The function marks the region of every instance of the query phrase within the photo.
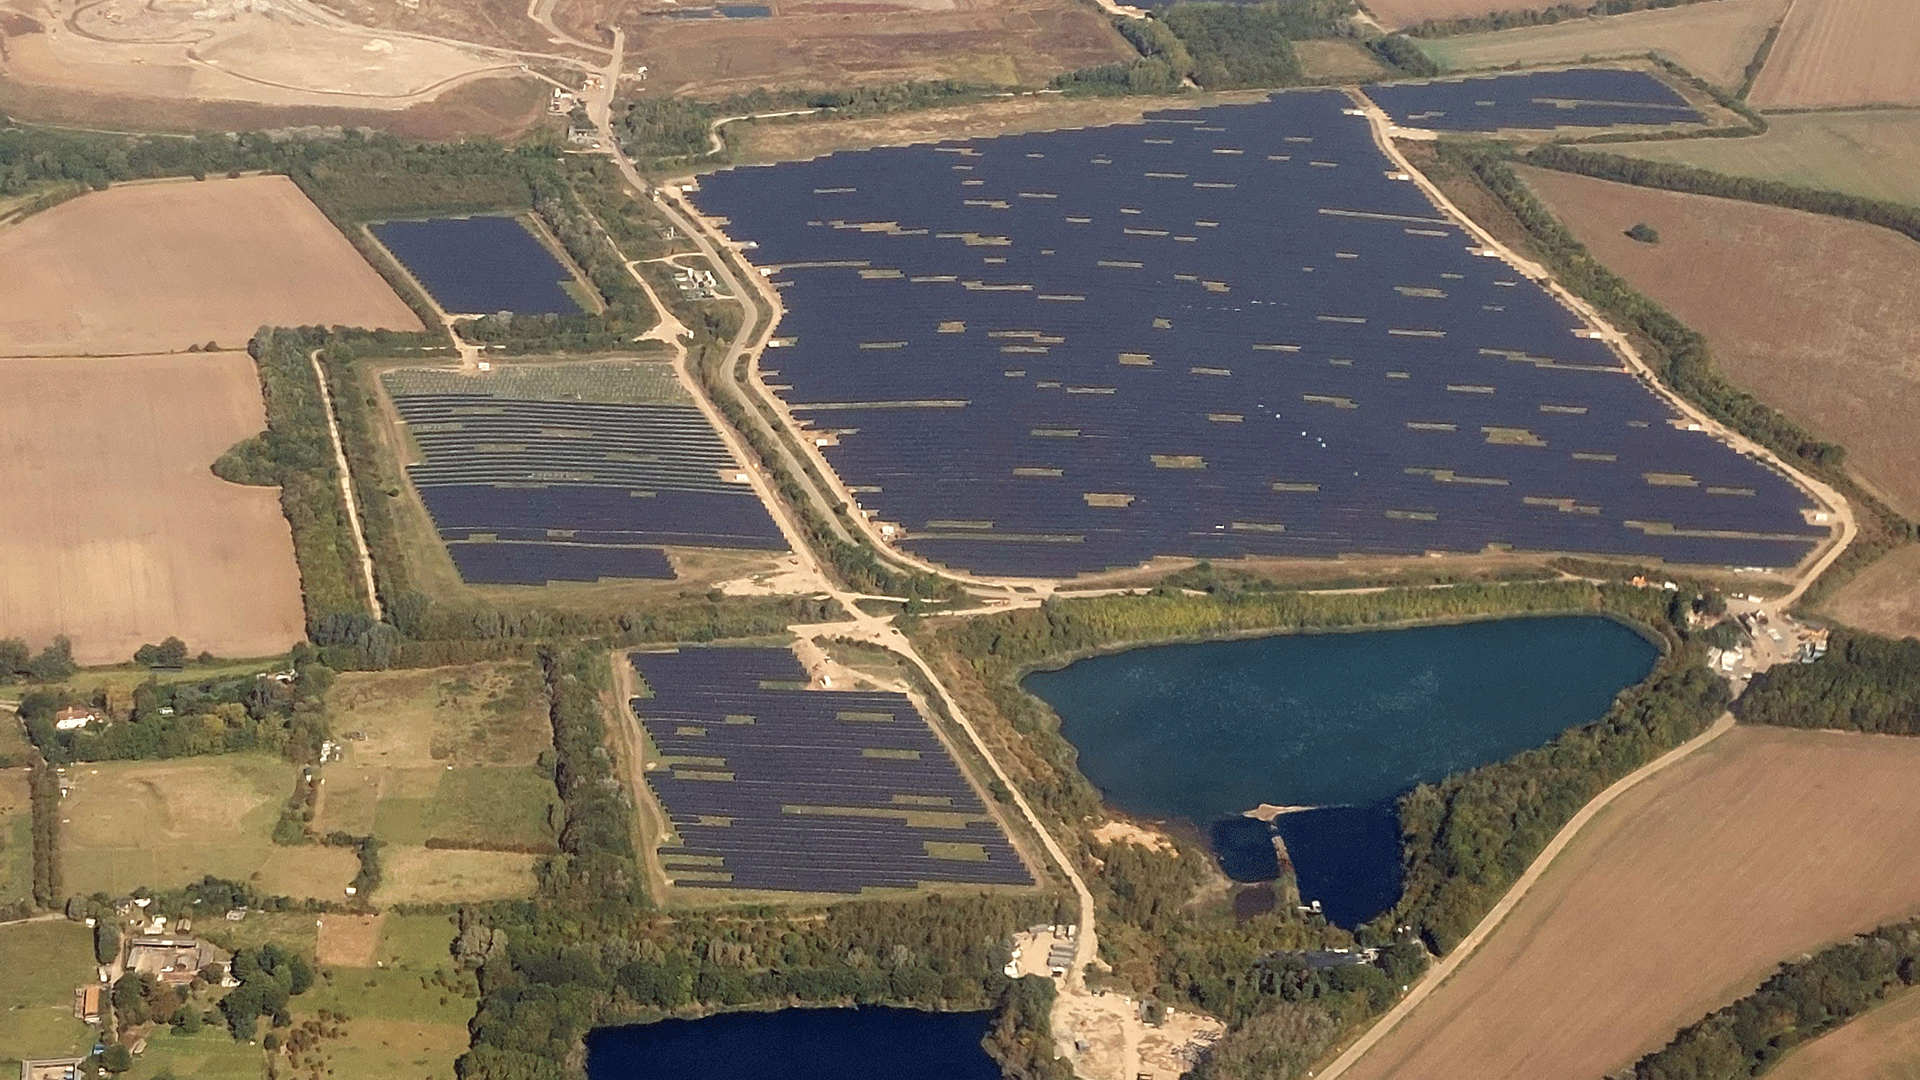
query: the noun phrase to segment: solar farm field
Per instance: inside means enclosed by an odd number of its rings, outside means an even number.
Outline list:
[[[445,312],[456,314],[489,314],[504,311],[520,314],[574,314],[584,310],[566,287],[582,288],[569,270],[514,217],[477,215],[468,217],[384,221],[369,226],[375,237],[406,267]]]
[[[1368,85],[1363,91],[1401,127],[1450,131],[1489,131],[1571,127],[1664,126],[1704,121],[1705,117],[1671,86],[1641,71],[1609,68],[1587,68],[1426,81]]]
[[[666,877],[679,888],[839,893],[937,883],[1028,885],[1034,880],[972,787],[909,699],[898,693],[807,690],[808,674],[789,650],[764,648],[629,654],[650,695],[630,700],[648,744],[646,784],[668,818],[669,834],[656,853]]]
[[[1171,555],[1215,558],[1520,550],[1597,552],[1702,564],[1792,566],[1827,532],[1807,524],[1808,499],[1781,475],[1687,425],[1571,313],[1505,263],[1479,254],[1471,237],[1390,168],[1367,123],[1340,92],[1301,92],[1257,104],[1156,112],[1139,124],[857,152],[704,176],[696,202],[775,275],[786,313],[762,373],[873,516],[903,528],[906,548],[968,571],[1064,577]]]
[[[397,369],[381,377],[416,454],[406,471],[463,581],[472,584],[543,585],[550,582],[675,577],[663,547],[785,551],[786,542],[734,459],[664,363],[606,362],[511,365],[480,374],[438,369]]]

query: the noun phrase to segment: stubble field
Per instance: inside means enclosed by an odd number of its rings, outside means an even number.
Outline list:
[[[418,318],[314,205],[285,176],[255,176],[233,179],[127,184],[77,198],[0,232],[0,356],[120,355],[177,351],[212,341],[227,349],[239,348],[263,325],[333,325],[418,330]]]
[[[1755,987],[1778,962],[1920,909],[1920,865],[1909,854],[1920,841],[1920,740],[1741,727],[1626,793],[1594,819],[1473,956],[1348,1073],[1345,1080],[1526,1080],[1607,1075],[1666,1043],[1676,1029]]]
[[[1847,625],[1877,634],[1895,637],[1920,637],[1920,545],[1908,545],[1891,552],[1870,565],[1822,602],[1821,611]]]
[[[1910,421],[1920,408],[1920,310],[1914,303],[1909,283],[1920,276],[1920,245],[1891,230],[1814,214],[1695,195],[1659,191],[1547,170],[1525,169],[1524,179],[1599,260],[1706,336],[1723,374],[1824,438],[1847,446],[1849,466],[1902,513],[1920,513],[1920,429]],[[1646,244],[1624,236],[1625,230],[1642,221],[1659,231],[1659,243]]]
[[[1471,69],[1578,61],[1589,56],[1625,56],[1656,52],[1701,77],[1722,86],[1738,88],[1746,68],[1769,31],[1788,7],[1788,0],[1720,0],[1601,18],[1577,19],[1549,25],[1420,41],[1421,48],[1445,69]]]
[[[1910,990],[1839,1029],[1789,1052],[1768,1075],[1774,1080],[1831,1080],[1835,1078],[1855,1078],[1859,1080],[1913,1080],[1920,1077],[1920,991]]]
[[[1754,105],[1764,108],[1920,103],[1920,7],[1909,0],[1797,0],[1749,97]]]
[[[64,632],[82,664],[126,662],[140,645],[176,634],[193,648],[227,656],[262,656],[284,651],[305,634],[291,535],[274,489],[233,485],[215,477],[208,467],[231,445],[262,430],[264,418],[255,366],[244,352],[103,358],[0,359],[0,490],[8,494],[7,512],[0,516],[0,628],[39,645]]]

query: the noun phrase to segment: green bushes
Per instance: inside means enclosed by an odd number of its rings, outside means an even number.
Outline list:
[[[1823,728],[1879,734],[1920,735],[1920,641],[1908,639],[1893,640],[1845,631],[1834,631],[1827,656],[1811,664],[1781,664],[1756,675],[1735,709],[1742,722],[1798,728]]]
[[[1666,1047],[1641,1059],[1634,1067],[1634,1080],[1728,1080],[1765,1074],[1793,1047],[1838,1027],[1884,1002],[1889,995],[1920,984],[1920,919],[1883,927],[1826,949],[1802,961],[1786,964],[1752,993],[1680,1030]]]

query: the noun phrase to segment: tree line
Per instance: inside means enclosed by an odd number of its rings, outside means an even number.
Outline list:
[[[1920,735],[1920,640],[1886,638],[1844,630],[1833,631],[1827,656],[1811,664],[1780,664],[1756,675],[1736,706],[1736,713],[1743,722],[1788,727],[1833,729],[1877,734]]]
[[[1490,12],[1486,15],[1425,20],[1406,29],[1406,33],[1414,36],[1430,38],[1487,32],[1558,23],[1568,21],[1674,7],[1703,2],[1703,0],[1600,0],[1590,3],[1568,2],[1535,9]]]
[[[1837,488],[1859,511],[1860,535],[1806,594],[1806,602],[1813,603],[1874,559],[1914,537],[1916,528],[1855,483],[1846,471],[1844,447],[1818,438],[1757,397],[1728,381],[1714,365],[1706,338],[1641,293],[1590,254],[1532,193],[1511,167],[1508,149],[1481,143],[1443,141],[1436,146],[1441,166],[1463,172],[1497,198],[1525,230],[1530,244],[1562,284],[1635,334],[1649,363],[1667,386],[1717,419]],[[1677,185],[1699,183],[1699,193],[1742,199],[1741,192],[1764,192],[1769,182],[1735,180],[1679,166],[1665,166],[1560,146],[1544,146],[1522,155],[1525,163],[1630,183],[1661,176]],[[1804,192],[1807,210],[1828,204],[1828,193]]]

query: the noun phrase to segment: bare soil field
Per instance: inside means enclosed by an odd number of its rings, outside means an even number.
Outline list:
[[[0,231],[0,356],[112,355],[176,351],[213,341],[228,349],[239,348],[263,325],[335,325],[418,330],[420,320],[288,177],[252,176],[235,179],[128,184],[83,196]]]
[[[1920,103],[1920,7],[1909,0],[1796,0],[1749,99],[1759,108],[1808,107]]]
[[[66,886],[81,895],[99,891],[119,896],[141,885],[170,889],[209,874],[253,884],[269,895],[337,899],[359,869],[355,855],[345,848],[312,846],[282,847],[270,842],[272,827],[295,782],[297,772],[288,762],[262,754],[232,754],[172,761],[113,762],[70,766],[65,775],[73,787],[62,804],[61,843]]]
[[[1775,115],[1769,118],[1769,131],[1758,137],[1613,144],[1605,150],[1643,159],[1681,163],[1731,175],[1783,181],[1804,186],[1905,203],[1920,204],[1920,110],[1905,109]]]
[[[0,67],[12,81],[49,90],[202,101],[234,101],[276,106],[349,106],[381,110],[401,109],[426,102],[464,82],[479,78],[521,74],[518,58],[498,51],[377,31],[348,21],[304,0],[192,0],[147,4],[137,0],[5,0],[0,26]]]
[[[1303,74],[1310,79],[1337,80],[1358,82],[1374,79],[1386,73],[1386,68],[1371,51],[1354,41],[1343,39],[1310,39],[1294,43],[1293,47]]]
[[[1679,1027],[1754,988],[1780,961],[1920,909],[1920,863],[1909,855],[1920,842],[1920,740],[1820,732],[1738,728],[1621,796],[1590,823],[1470,959],[1350,1070],[1343,1080],[1527,1080],[1608,1075],[1668,1041]]]
[[[1789,0],[1718,0],[1711,2],[1495,32],[1422,40],[1419,47],[1445,69],[1459,70],[1578,61],[1585,57],[1659,54],[1708,81],[1735,89],[1743,81],[1745,70],[1772,27],[1787,9]]]
[[[1892,637],[1920,637],[1920,545],[1911,545],[1895,550],[1871,564],[1819,605],[1822,613],[1855,628]]]
[[[234,485],[216,478],[208,467],[229,446],[262,430],[264,417],[256,368],[244,352],[101,358],[0,359],[0,488],[9,498],[0,522],[0,628],[38,644],[67,633],[81,664],[125,663],[140,645],[174,635],[215,655],[250,657],[282,653],[305,635],[303,611],[290,531],[274,489]]]
[[[1547,170],[1524,169],[1525,180],[1597,258],[1707,337],[1723,373],[1819,435],[1847,446],[1849,466],[1904,514],[1920,513],[1920,430],[1910,420],[1920,409],[1920,307],[1914,304],[1910,283],[1920,276],[1920,244],[1887,229],[1813,214],[1695,195],[1658,191]],[[1623,233],[1642,221],[1659,231],[1659,243],[1639,243]]]
[[[1478,17],[1492,13],[1534,10],[1553,6],[1554,0],[1362,0],[1363,5],[1386,30],[1398,29],[1428,21]]]
[[[323,966],[339,966],[361,968],[373,967],[381,931],[387,916],[383,913],[374,915],[328,914],[318,917],[315,953],[316,962]]]
[[[1845,1077],[1854,1080],[1920,1080],[1920,991],[1909,989],[1871,1012],[1822,1037],[1790,1051],[1768,1075],[1775,1080],[1828,1080]]]
[[[756,89],[887,84],[911,80],[951,79],[992,85],[1041,85],[1061,72],[1138,56],[1094,7],[1065,0],[954,0],[949,10],[917,10],[906,6],[850,3],[816,4],[793,13],[777,3],[772,19],[683,19],[622,10],[629,55],[649,66],[645,87],[650,91],[719,96]],[[575,18],[588,9],[573,8]]]

